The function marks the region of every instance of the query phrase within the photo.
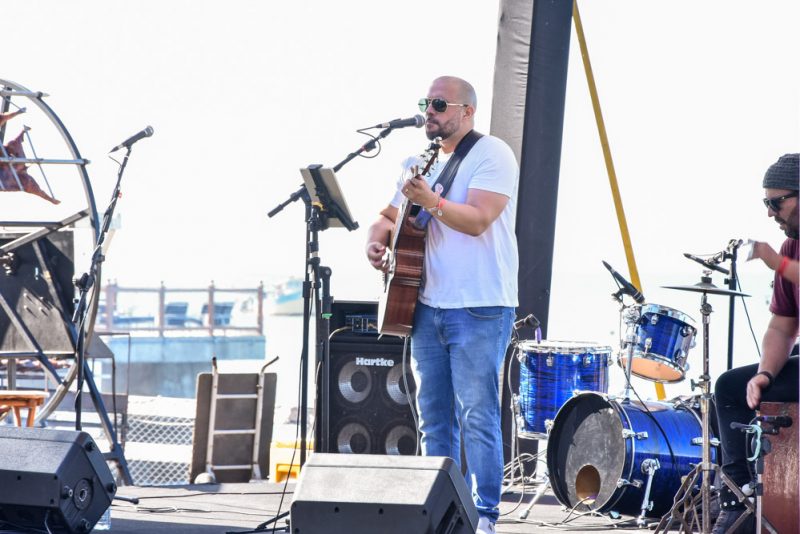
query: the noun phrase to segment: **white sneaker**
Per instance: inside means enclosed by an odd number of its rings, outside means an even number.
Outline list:
[[[488,517],[481,516],[478,523],[477,527],[476,534],[496,534],[495,523],[491,522]]]

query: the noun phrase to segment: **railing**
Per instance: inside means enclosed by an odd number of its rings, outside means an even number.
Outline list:
[[[256,288],[237,289],[216,287],[213,281],[207,288],[166,288],[162,282],[159,287],[121,287],[115,282],[108,282],[102,288],[101,302],[95,323],[95,329],[98,334],[125,331],[155,331],[162,337],[166,332],[189,331],[207,331],[212,337],[216,330],[251,331],[263,336],[265,292],[263,282]],[[155,310],[155,315],[149,316],[126,315],[117,313],[119,302],[127,296],[152,297],[158,301],[144,307]],[[246,325],[238,324],[235,320],[234,307],[242,302],[220,301],[218,296],[223,295],[236,295],[243,302],[251,302],[254,307],[251,311],[254,321]],[[201,313],[196,315],[188,315],[190,303],[185,301],[170,302],[168,296],[176,294],[186,295],[207,294],[205,299],[195,299],[195,304],[202,303]]]

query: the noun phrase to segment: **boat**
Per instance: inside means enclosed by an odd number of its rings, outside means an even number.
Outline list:
[[[303,311],[303,297],[302,293],[303,279],[292,277],[275,286],[268,296],[268,309],[270,315],[302,315]]]

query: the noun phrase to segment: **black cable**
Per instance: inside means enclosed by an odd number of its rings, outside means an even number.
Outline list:
[[[641,398],[636,390],[631,383],[630,378],[627,372],[624,373],[627,386],[634,394],[644,409],[647,415],[658,428],[662,434],[669,450],[671,461],[673,465],[676,465],[676,461],[674,452],[669,441],[669,437],[652,413],[649,408]],[[632,360],[633,358],[632,354],[628,356]],[[633,435],[630,439],[637,439]],[[632,366],[632,361],[627,363]],[[620,311],[620,320],[621,318],[622,311]],[[631,430],[635,432],[632,428]]]
[[[274,523],[270,533],[275,534],[277,526],[277,521],[280,517],[281,510],[287,491],[289,480],[290,480],[297,452],[297,442],[300,431],[300,427],[301,415],[299,411],[301,407],[301,391],[303,390],[302,377],[302,368],[299,374],[298,385],[299,383],[297,400],[298,410],[296,424],[295,441],[292,455],[283,489],[282,490],[277,512],[274,517],[269,520],[258,525],[255,529],[248,531],[240,531],[235,534],[247,534],[267,531],[269,523]],[[310,319],[314,306],[309,306],[308,317],[304,317],[304,320]],[[303,362],[301,360],[298,364],[302,367]],[[318,371],[314,372],[316,377]]]
[[[380,154],[382,150],[382,146],[380,142],[379,138],[365,131],[372,128],[365,128],[356,130],[356,132],[369,137],[375,142],[378,150],[374,155],[368,156],[361,153],[357,156],[367,159],[372,159],[376,157]]]
[[[416,403],[411,397],[406,374],[406,369],[408,337],[404,337],[402,361],[402,373],[403,383],[407,400],[415,427],[415,455],[421,455],[421,435],[419,425],[418,415],[416,409]]]
[[[669,437],[663,428],[650,410],[645,403],[638,394],[635,389],[631,385],[631,389],[634,393],[641,404],[644,408],[648,416],[652,421],[656,425],[660,431],[669,450],[671,461],[673,466],[677,465],[673,449],[669,441]],[[633,435],[631,439],[637,439]],[[701,425],[702,427],[702,420]]]
[[[748,472],[751,481],[757,481],[757,474],[753,465],[755,462],[759,462],[757,457],[754,462],[746,461]],[[745,445],[745,449],[748,458],[752,456],[753,451],[751,446],[751,442],[750,433],[744,432]],[[756,424],[758,417],[755,417],[750,420],[748,424],[752,425]]]
[[[761,356],[760,346],[758,342],[753,328],[751,319],[749,314],[744,296],[742,295],[740,298],[742,302],[750,331],[760,360]],[[739,291],[743,293],[742,286],[741,286],[739,277],[737,275],[736,281],[737,287]]]
[[[27,532],[49,534],[49,529],[47,530],[38,529],[33,527],[28,527],[16,524],[4,519],[0,521],[0,527],[4,527],[0,532],[12,532],[16,533],[21,532]],[[5,526],[9,527],[13,530],[6,530]]]
[[[165,495],[143,496],[138,497],[139,500],[157,499],[178,499],[188,497],[223,495],[278,495],[284,492],[282,491],[267,491],[263,492],[201,492],[177,495]]]

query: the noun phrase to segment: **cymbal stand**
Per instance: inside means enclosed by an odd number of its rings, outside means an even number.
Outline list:
[[[634,350],[637,341],[636,326],[640,318],[640,306],[625,307],[623,303],[620,312],[624,315],[624,321],[627,326],[624,342],[622,348],[627,351],[627,357],[625,369],[625,374],[626,380],[625,385],[625,389],[623,394],[624,402],[630,402],[632,390],[631,379],[632,367],[632,363],[634,356]]]
[[[714,312],[707,299],[708,293],[703,290],[700,309],[703,319],[703,372],[698,381],[690,380],[692,389],[699,387],[701,391],[700,400],[702,435],[701,441],[702,449],[702,459],[685,478],[683,484],[676,494],[672,509],[662,517],[654,532],[668,532],[675,520],[682,524],[683,532],[692,533],[697,520],[697,506],[701,506],[701,516],[700,531],[704,534],[709,534],[711,530],[710,507],[712,488],[711,482],[713,473],[719,474],[722,482],[730,488],[740,501],[745,503],[749,512],[753,513],[753,505],[746,497],[739,487],[722,472],[718,465],[711,462],[710,409],[709,338],[710,313]],[[700,483],[700,492],[699,501],[694,493],[698,479]]]

